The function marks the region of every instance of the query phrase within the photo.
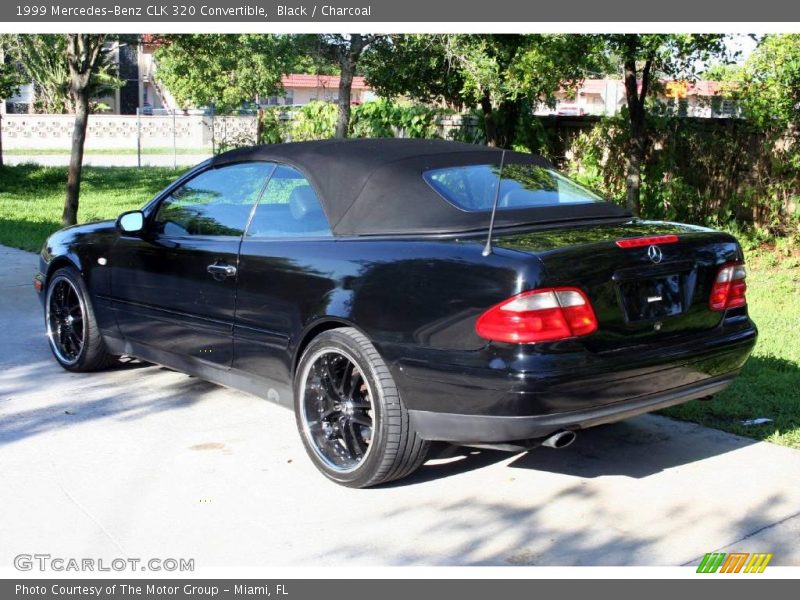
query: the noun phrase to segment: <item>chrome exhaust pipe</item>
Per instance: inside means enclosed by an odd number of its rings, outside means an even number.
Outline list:
[[[575,432],[566,430],[563,430],[551,435],[544,440],[541,445],[547,447],[555,449],[561,449],[565,448],[573,443],[577,436]]]

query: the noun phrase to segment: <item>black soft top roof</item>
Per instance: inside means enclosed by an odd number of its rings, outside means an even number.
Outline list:
[[[352,139],[348,140],[327,140],[256,146],[229,151],[211,159],[210,164],[214,166],[253,160],[275,161],[293,166],[306,175],[317,191],[335,235],[426,234],[444,234],[484,230],[488,228],[489,212],[472,212],[461,210],[448,202],[426,183],[422,176],[425,171],[437,168],[475,164],[499,164],[501,151],[490,147],[440,140],[394,139]],[[613,203],[592,203],[549,207],[498,210],[494,227],[500,228],[537,223],[604,218],[625,218],[631,215]],[[550,163],[540,156],[508,151],[505,160],[506,164],[534,164],[551,167]]]

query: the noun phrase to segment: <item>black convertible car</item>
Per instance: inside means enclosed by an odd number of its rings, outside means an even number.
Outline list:
[[[34,285],[41,293],[50,345],[57,361],[69,371],[88,371],[106,367],[124,353],[293,406],[300,435],[311,459],[326,476],[344,485],[364,487],[404,477],[422,465],[432,441],[513,449],[568,446],[578,430],[715,394],[731,383],[752,350],[758,333],[746,310],[743,252],[732,236],[697,226],[640,220],[557,173],[547,161],[536,156],[452,142],[391,139],[307,142],[233,150],[200,164],[137,211],[125,212],[117,220],[66,228],[47,239]]]

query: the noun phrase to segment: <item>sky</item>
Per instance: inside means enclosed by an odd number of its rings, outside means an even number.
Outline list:
[[[746,59],[753,51],[756,48],[757,42],[748,35],[740,34],[733,34],[727,40],[726,44],[729,51],[733,52],[738,50],[740,54],[737,59],[738,64],[744,62]]]

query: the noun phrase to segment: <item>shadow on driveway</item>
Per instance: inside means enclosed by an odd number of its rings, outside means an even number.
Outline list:
[[[138,419],[156,413],[188,407],[201,401],[208,395],[218,390],[218,386],[196,378],[185,376],[176,381],[165,383],[155,377],[166,369],[137,361],[127,361],[112,370],[116,379],[112,387],[98,372],[71,376],[87,380],[80,387],[80,396],[72,400],[64,400],[41,407],[13,412],[9,410],[5,396],[23,392],[21,388],[3,390],[4,401],[0,406],[0,446],[16,442],[32,436],[101,419],[114,418],[120,420]],[[107,390],[124,388],[124,392],[102,393]],[[148,377],[154,378],[151,384],[147,384]],[[15,379],[24,375],[15,372]],[[37,366],[27,367],[35,371]]]
[[[579,432],[576,442],[564,449],[557,450],[541,447],[515,455],[505,452],[453,447],[448,450],[443,450],[416,473],[400,481],[388,484],[392,487],[410,485],[460,474],[511,459],[508,467],[514,469],[526,469],[573,476],[586,479],[608,476],[619,476],[641,479],[674,467],[691,463],[740,449],[756,443],[755,440],[728,435],[691,424],[683,424],[664,417],[646,416]]]

